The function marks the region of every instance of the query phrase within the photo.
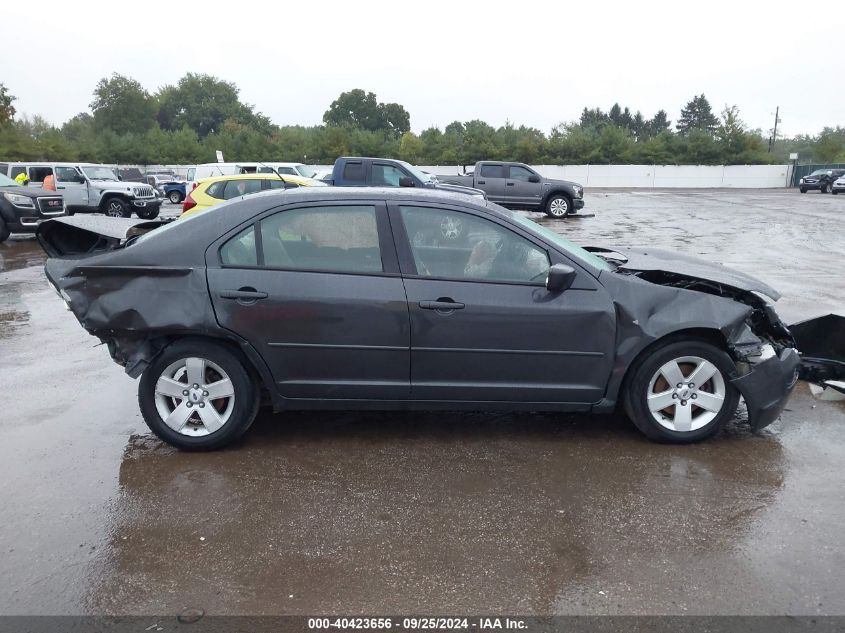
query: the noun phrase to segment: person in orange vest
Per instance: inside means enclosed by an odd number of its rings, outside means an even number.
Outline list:
[[[44,178],[42,185],[43,189],[51,191],[57,191],[53,174],[47,174]]]

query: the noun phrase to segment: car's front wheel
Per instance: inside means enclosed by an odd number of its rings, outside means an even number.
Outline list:
[[[10,235],[10,231],[8,227],[2,218],[0,218],[0,244],[8,239]]]
[[[119,198],[111,198],[106,202],[104,210],[105,215],[112,217],[118,217],[127,218],[131,217],[132,212],[130,206],[126,201]]]
[[[820,191],[820,192],[824,194],[829,193],[831,189],[831,185],[826,183],[822,185]]]
[[[150,220],[154,219],[159,216],[160,209],[157,207],[147,207],[143,208],[138,208],[136,212],[139,218],[144,219]]]
[[[182,450],[203,451],[220,448],[238,438],[248,429],[255,417],[258,407],[258,391],[241,359],[223,345],[199,340],[184,340],[170,345],[151,363],[142,375],[139,386],[139,402],[144,419],[152,431],[164,441]]]
[[[652,440],[675,443],[687,443],[701,440],[718,433],[735,414],[739,399],[739,393],[729,380],[735,369],[734,363],[725,351],[709,343],[699,340],[684,341],[670,341],[656,348],[638,361],[628,382],[624,401],[626,412],[638,429]]]
[[[546,214],[551,217],[556,218],[562,218],[567,216],[570,212],[571,205],[568,196],[557,194],[550,197],[546,204]]]

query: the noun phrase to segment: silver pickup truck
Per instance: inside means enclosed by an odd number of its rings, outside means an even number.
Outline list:
[[[475,164],[475,170],[464,175],[437,175],[438,182],[473,187],[484,191],[490,201],[512,209],[542,210],[551,217],[561,218],[574,213],[584,207],[583,188],[580,184],[567,181],[544,178],[529,166],[521,163],[493,161],[482,161]]]

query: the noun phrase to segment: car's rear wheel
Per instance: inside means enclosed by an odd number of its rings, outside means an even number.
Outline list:
[[[820,192],[824,194],[829,193],[831,189],[831,185],[826,183],[821,185]]]
[[[557,194],[550,197],[546,204],[546,214],[551,217],[556,218],[562,218],[566,216],[570,213],[571,204],[569,198],[564,195]]]
[[[182,202],[183,198],[182,194],[178,191],[171,191],[168,195],[170,202],[174,204],[178,204]]]
[[[628,415],[637,428],[652,440],[675,443],[687,443],[702,440],[719,432],[734,415],[739,401],[739,393],[729,380],[735,371],[734,363],[725,351],[709,343],[695,339],[686,341],[670,341],[656,348],[638,361],[627,384],[624,403]]]
[[[236,439],[248,429],[255,417],[258,407],[258,391],[246,368],[239,357],[222,345],[198,340],[187,340],[175,343],[165,349],[143,373],[139,386],[139,402],[144,419],[152,431],[164,441],[182,450],[195,451],[213,450],[222,447]]]
[[[106,202],[104,210],[105,215],[112,217],[117,217],[130,218],[132,211],[127,202],[119,198],[111,198]]]
[[[838,195],[838,192],[836,188],[832,188],[831,193],[834,195]]]

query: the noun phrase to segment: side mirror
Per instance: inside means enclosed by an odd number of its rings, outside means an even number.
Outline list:
[[[413,178],[405,176],[399,178],[399,187],[415,187],[415,182]]]
[[[532,183],[540,183],[541,181],[541,177],[535,174],[531,174],[529,177],[528,181]]]
[[[555,264],[549,268],[545,285],[548,291],[553,292],[561,292],[569,288],[576,278],[576,270],[570,266],[563,264]]]

